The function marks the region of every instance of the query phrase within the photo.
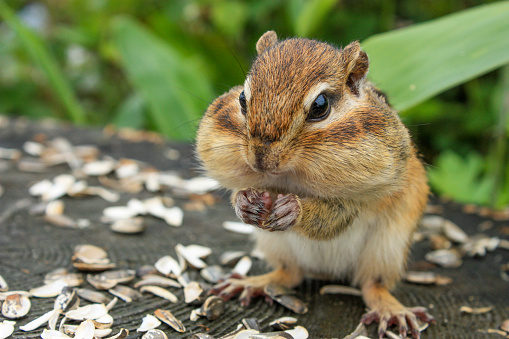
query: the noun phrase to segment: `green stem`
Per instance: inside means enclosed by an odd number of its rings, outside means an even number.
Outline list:
[[[502,103],[498,115],[498,122],[494,130],[495,164],[494,172],[495,176],[495,185],[491,202],[493,206],[498,207],[499,203],[498,198],[504,186],[504,181],[509,179],[508,177],[504,178],[506,165],[508,158],[507,150],[508,136],[509,110],[509,64],[501,68]]]
[[[4,19],[5,23],[17,34],[24,47],[34,61],[45,75],[54,92],[65,108],[69,116],[70,120],[77,124],[84,124],[87,120],[85,112],[75,96],[72,88],[65,78],[60,69],[56,60],[42,40],[19,20],[11,8],[5,4],[3,0],[0,0],[0,17]]]

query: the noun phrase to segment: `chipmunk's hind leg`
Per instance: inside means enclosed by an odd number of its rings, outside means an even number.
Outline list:
[[[293,267],[281,267],[269,273],[261,275],[248,277],[234,276],[215,286],[210,293],[215,294],[226,300],[230,299],[240,294],[239,300],[240,300],[242,306],[248,306],[253,298],[259,296],[265,296],[264,290],[265,286],[272,284],[281,285],[290,288],[297,286],[302,281],[303,277],[301,270],[297,267],[291,266]]]
[[[389,326],[396,325],[399,327],[399,332],[402,337],[405,337],[409,331],[413,338],[420,338],[419,326],[417,319],[427,323],[434,322],[434,318],[428,313],[426,308],[422,307],[418,307],[408,308],[404,306],[393,296],[389,292],[386,288],[377,283],[367,283],[362,288],[362,292],[364,300],[370,311],[362,317],[361,322],[368,325],[375,321],[379,323],[378,334],[381,339]]]

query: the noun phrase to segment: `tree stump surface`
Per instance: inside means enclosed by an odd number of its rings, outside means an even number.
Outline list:
[[[73,218],[88,218],[92,225],[82,229],[69,229],[47,224],[41,215],[30,215],[27,210],[40,200],[27,192],[30,185],[43,179],[51,179],[60,173],[71,173],[67,165],[53,166],[43,173],[20,172],[15,162],[4,162],[0,174],[0,183],[5,192],[0,198],[0,274],[9,283],[9,290],[26,290],[43,285],[44,274],[61,266],[75,272],[70,260],[75,246],[79,244],[92,244],[104,248],[117,267],[134,269],[147,264],[153,264],[164,255],[176,257],[174,247],[178,244],[198,244],[212,248],[214,253],[205,260],[210,264],[219,264],[219,256],[226,250],[243,250],[249,253],[253,245],[249,236],[225,231],[221,225],[225,220],[238,220],[229,204],[228,193],[219,191],[216,195],[222,198],[217,204],[202,211],[185,211],[183,225],[179,227],[171,227],[160,219],[144,217],[148,228],[142,234],[130,235],[114,233],[100,219],[104,208],[108,206],[124,205],[131,197],[146,198],[156,195],[145,190],[138,194],[122,193],[118,203],[109,203],[98,197],[73,198],[63,197],[66,207],[65,214]],[[505,319],[509,319],[509,282],[502,278],[500,266],[509,262],[509,250],[498,249],[480,258],[464,257],[462,266],[454,269],[435,267],[427,269],[453,279],[453,283],[445,286],[428,286],[399,282],[393,294],[406,306],[426,306],[436,318],[436,322],[423,332],[423,338],[496,338],[500,335],[478,332],[497,328]],[[297,315],[277,304],[271,306],[262,299],[255,299],[248,308],[241,307],[236,299],[228,301],[226,313],[214,322],[201,317],[196,323],[189,320],[190,311],[197,307],[184,304],[182,289],[169,288],[180,298],[176,304],[148,294],[141,299],[130,303],[119,301],[110,313],[114,317],[113,334],[126,327],[130,332],[129,338],[139,338],[143,334],[136,331],[144,316],[160,308],[170,309],[176,317],[182,320],[188,331],[181,335],[165,324],[158,326],[171,338],[187,338],[198,332],[207,332],[218,337],[234,329],[243,318],[256,317],[264,327],[273,319],[283,316],[296,316],[298,324],[307,328],[311,338],[342,338],[354,330],[366,310],[361,297],[342,295],[319,295],[320,286],[338,282],[308,280],[296,289],[298,297],[307,303],[309,310],[305,315]],[[67,138],[74,145],[96,145],[102,153],[116,159],[130,158],[146,162],[161,171],[174,171],[187,178],[200,175],[191,144],[140,142],[127,141],[116,135],[107,135],[103,130],[79,128],[60,124],[35,123],[5,118],[0,126],[0,148],[13,148],[21,150],[24,142],[45,134],[48,140],[58,136]],[[460,204],[435,202],[443,207],[443,216],[457,224],[470,235],[479,233],[479,224],[490,219],[477,215],[464,213]],[[28,333],[20,331],[18,327],[52,309],[54,298],[31,298],[32,308],[28,315],[17,320],[14,338],[38,338],[43,328]],[[424,261],[424,255],[431,250],[426,240],[413,244],[409,265],[414,268]],[[509,221],[493,221],[493,226],[484,234],[508,239]],[[460,313],[461,306],[479,307],[492,306],[491,312],[476,315]],[[181,157],[176,160],[169,160],[162,155],[167,147],[179,150]],[[250,274],[262,273],[268,270],[262,261],[253,258],[254,264]],[[175,196],[176,205],[181,206],[189,200]],[[369,328],[370,337],[376,337],[376,326],[372,324]],[[89,184],[97,184],[97,180],[89,179]],[[162,192],[167,196],[172,196],[171,192]]]

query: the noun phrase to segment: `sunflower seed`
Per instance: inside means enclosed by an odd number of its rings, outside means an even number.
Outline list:
[[[52,188],[53,184],[50,180],[45,179],[43,180],[38,182],[29,187],[29,194],[33,196],[40,196]]]
[[[88,244],[82,244],[84,245],[79,245],[75,247],[73,257],[70,259],[73,261],[79,261],[85,263],[93,264],[98,263],[108,263],[109,261],[107,258],[107,252],[103,249],[97,246]]]
[[[308,309],[304,302],[296,297],[292,295],[282,295],[275,297],[271,297],[271,298],[279,303],[283,306],[289,309],[298,314],[303,314],[307,313]]]
[[[107,290],[112,288],[116,286],[117,282],[113,280],[107,280],[102,277],[104,276],[98,275],[92,275],[88,274],[87,277],[87,282],[93,286],[95,288],[99,290]]]
[[[320,290],[320,294],[340,294],[347,295],[360,296],[362,295],[361,291],[355,288],[347,286],[335,285],[325,285],[327,286],[323,286]]]
[[[63,288],[67,286],[66,282],[62,280],[57,280],[45,285],[35,288],[34,288],[29,291],[32,296],[40,298],[50,298],[55,297],[60,294]]]
[[[95,275],[98,279],[106,281],[114,281],[117,283],[125,283],[130,281],[134,279],[135,277],[135,271],[133,270],[126,269],[122,269],[120,270],[108,271]]]
[[[73,338],[59,331],[53,330],[44,329],[41,335],[41,338],[44,339],[61,339],[59,338],[65,339],[69,339]]]
[[[190,320],[194,322],[195,321],[196,321],[200,318],[201,312],[201,310],[199,309],[195,309],[191,311],[190,316]]]
[[[143,219],[138,217],[134,218],[118,220],[117,220],[110,226],[111,230],[118,233],[129,234],[135,234],[142,233],[145,229],[145,227],[143,223]]]
[[[24,325],[19,327],[22,331],[28,332],[36,329],[48,322],[57,312],[58,314],[58,310],[54,309]]]
[[[192,281],[184,287],[185,303],[200,303],[204,300],[204,296],[205,292],[202,287],[199,283],[195,281]]]
[[[259,334],[259,331],[250,329],[244,329],[246,330],[241,330],[236,333],[232,338],[233,339],[248,339],[255,335]]]
[[[211,178],[205,177],[195,177],[188,180],[183,181],[184,186],[181,188],[183,188],[191,193],[200,194],[204,194],[210,191],[218,189],[220,187],[219,183],[215,180]]]
[[[182,209],[180,207],[174,206],[174,207],[167,209],[164,213],[163,217],[162,217],[168,225],[172,226],[177,227],[181,226],[183,222],[184,213]]]
[[[157,309],[154,313],[155,316],[160,320],[164,322],[173,328],[177,331],[182,333],[186,331],[186,330],[182,322],[176,318],[175,317],[170,311],[161,309]]]
[[[134,284],[134,287],[137,288],[144,286],[152,286],[169,287],[174,287],[179,288],[183,287],[176,281],[172,279],[160,276],[158,275],[150,274],[142,277],[142,280],[141,280]]]
[[[93,332],[93,337],[96,338],[102,338],[108,335],[112,332],[112,329],[95,329]],[[74,339],[76,335],[76,332],[79,326],[77,325],[71,325],[67,324],[63,326],[63,329],[66,334],[73,335]]]
[[[92,320],[98,319],[108,314],[108,310],[104,304],[92,304],[83,306],[75,310],[71,310],[65,313],[66,317],[73,320],[81,321],[89,319]]]
[[[197,256],[196,256],[184,246],[181,244],[177,244],[175,248],[177,253],[178,253],[193,267],[197,269],[201,269],[207,266],[207,264],[203,261]]]
[[[123,329],[120,329],[119,333],[110,337],[104,339],[122,339],[126,338],[129,334],[129,330],[127,329],[121,328]]]
[[[212,249],[204,246],[193,244],[186,246],[186,251],[192,255],[199,258],[203,259],[207,257],[212,253]]]
[[[418,284],[430,285],[435,283],[437,278],[437,277],[436,273],[432,272],[409,271],[408,271],[405,275],[405,280],[408,282]]]
[[[109,221],[113,221],[127,219],[135,217],[138,213],[137,211],[130,208],[126,206],[111,206],[113,207],[108,207],[103,210],[103,215],[105,219]]]
[[[56,226],[75,229],[78,228],[77,222],[68,216],[55,214],[53,215],[44,215],[44,220],[49,223]]]
[[[254,231],[254,227],[250,225],[239,222],[231,221],[227,221],[223,222],[223,228],[227,230],[235,233],[244,234],[252,234]]]
[[[246,252],[242,251],[228,251],[223,253],[220,257],[220,261],[221,265],[234,266],[240,259],[241,258],[246,255]]]
[[[290,330],[286,330],[285,332],[289,334],[295,339],[307,339],[309,336],[307,329],[302,326],[296,326],[295,328]]]
[[[503,321],[500,326],[500,329],[504,331],[509,333],[509,319],[507,319]]]
[[[246,276],[252,266],[252,261],[249,256],[245,256],[240,259],[232,270],[232,273],[236,273],[242,276]]]
[[[493,310],[493,308],[492,306],[476,308],[472,308],[467,306],[463,306],[460,308],[460,312],[464,313],[475,314],[482,314],[487,313]]]
[[[9,337],[14,331],[14,325],[17,323],[14,321],[5,320],[0,323],[0,339],[3,339]]]
[[[248,338],[255,339],[294,339],[292,335],[283,331],[279,331],[281,332],[269,332],[256,334],[250,335],[250,337]]]
[[[33,156],[40,156],[44,150],[45,148],[46,147],[42,144],[37,142],[31,141],[26,141],[23,145],[22,147],[25,152]]]
[[[269,323],[270,326],[278,330],[285,330],[289,329],[294,326],[297,322],[297,318],[291,317],[286,316],[288,317],[283,317],[276,319]]]
[[[146,332],[150,330],[154,329],[161,325],[161,322],[155,316],[148,314],[142,319],[142,324],[138,327],[137,332]]]
[[[142,337],[142,339],[168,339],[167,335],[162,331],[161,330],[153,329],[146,332]]]
[[[193,339],[214,339],[216,338],[208,334],[204,333],[196,333],[190,338]]]
[[[98,292],[88,289],[78,289],[77,292],[78,296],[83,299],[87,300],[94,303],[105,304],[107,304],[112,300],[100,292]]]
[[[135,300],[142,298],[142,294],[136,290],[133,289],[129,287],[121,285],[117,285],[113,288],[108,290],[108,292],[127,302],[131,302]]]
[[[45,213],[47,215],[62,215],[64,211],[65,205],[64,207],[64,202],[61,200],[52,200],[54,201],[50,201],[46,206]]]
[[[2,315],[9,319],[13,319],[20,318],[24,316],[29,312],[31,305],[30,299],[26,295],[22,295],[18,293],[14,293],[7,296],[4,301],[2,305]]]
[[[213,283],[217,283],[221,280],[224,279],[225,274],[224,271],[221,266],[215,265],[211,265],[213,266],[208,266],[204,268],[200,271],[200,275],[206,280],[209,282]]]
[[[431,262],[439,265],[446,268],[455,268],[461,266],[462,262],[461,258],[456,250],[442,249],[430,252],[425,255],[425,259]]]
[[[477,256],[481,257],[485,255],[487,251],[494,251],[498,247],[500,243],[500,238],[496,237],[489,238],[483,235],[479,235],[468,239],[470,240],[463,244],[462,250],[472,257]]]
[[[421,220],[419,224],[420,227],[424,229],[433,233],[438,233],[442,232],[442,226],[444,222],[445,219],[443,217],[434,215],[430,215],[428,216],[424,216]]]
[[[19,150],[16,149],[0,148],[0,159],[11,160],[15,160],[15,161],[21,158],[22,154]]]
[[[66,311],[73,308],[78,306],[79,304],[79,299],[77,296],[76,292],[72,287],[64,286],[61,291],[60,293],[55,300],[54,305],[54,309],[57,309],[65,312]]]
[[[109,160],[102,160],[86,163],[82,168],[83,173],[84,173],[89,176],[99,176],[108,174],[114,170],[116,163],[111,159],[107,159]]]
[[[215,296],[211,296],[206,299],[200,310],[200,313],[205,316],[206,316],[209,321],[211,321],[215,320],[221,316],[225,311],[225,302],[222,298]]]
[[[3,292],[8,291],[8,285],[4,278],[0,275],[0,292]]]
[[[170,301],[174,303],[178,303],[178,298],[171,292],[161,287],[157,286],[144,286],[140,288],[141,293],[142,292],[148,292],[165,299]]]
[[[247,329],[253,329],[259,331],[261,331],[260,324],[257,318],[244,318],[242,319],[242,323],[246,328]]]
[[[441,249],[448,249],[452,247],[452,243],[449,240],[449,239],[444,236],[440,234],[432,234],[429,238],[430,244],[432,249],[436,250]]]
[[[70,287],[76,287],[82,284],[84,280],[82,274],[78,273],[70,273],[64,268],[58,268],[45,275],[44,280],[44,284],[49,284],[55,281],[59,280],[63,281]]]
[[[105,200],[105,201],[112,202],[112,203],[116,202],[120,199],[120,195],[118,193],[114,192],[113,192],[102,187],[99,187],[89,186],[84,188],[80,191],[75,194],[78,195],[89,195],[98,196]]]
[[[452,222],[448,220],[444,220],[442,227],[444,233],[446,237],[450,239],[452,241],[458,243],[465,243],[468,239],[468,235],[458,226]]]
[[[94,323],[90,320],[85,320],[77,327],[75,332],[74,335],[74,339],[93,339],[95,330]]]
[[[173,273],[177,276],[180,276],[182,272],[178,262],[173,258],[170,256],[164,256],[157,261],[154,266],[160,273],[167,276],[171,273]]]
[[[114,320],[112,316],[108,314],[96,319],[91,320],[94,324],[95,328],[100,329],[104,329],[111,328],[112,325]]]

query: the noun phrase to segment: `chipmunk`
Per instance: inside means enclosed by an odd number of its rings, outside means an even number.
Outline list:
[[[404,270],[413,234],[426,204],[429,191],[425,170],[418,157],[408,131],[381,92],[365,79],[369,64],[368,56],[355,41],[341,49],[322,42],[300,38],[278,40],[275,31],[267,31],[256,44],[257,56],[243,85],[235,87],[215,100],[208,108],[200,124],[197,136],[197,153],[207,173],[233,192],[231,201],[237,215],[243,222],[257,227],[256,244],[274,270],[264,275],[228,280],[217,289],[218,295],[228,298],[241,293],[240,298],[245,305],[253,296],[261,294],[266,284],[278,284],[290,287],[298,286],[305,277],[349,278],[354,286],[359,286],[369,311],[360,320],[364,323],[379,322],[378,333],[381,338],[390,324],[397,324],[404,338],[409,330],[413,337],[420,338],[417,319],[430,323],[433,319],[424,307],[406,308],[389,292],[400,278]]]

